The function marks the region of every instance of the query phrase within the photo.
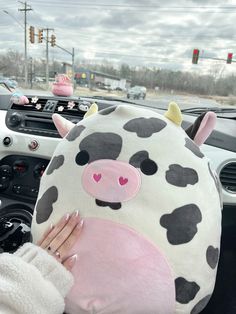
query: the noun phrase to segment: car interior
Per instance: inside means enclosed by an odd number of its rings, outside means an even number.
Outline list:
[[[39,189],[40,179],[47,166],[55,148],[60,141],[60,137],[52,121],[52,113],[58,113],[71,122],[76,123],[82,119],[86,111],[95,101],[98,106],[99,110],[112,106],[126,103],[136,106],[141,106],[129,100],[124,100],[101,97],[59,97],[55,96],[27,95],[30,103],[26,105],[19,105],[11,101],[11,93],[5,92],[0,95],[0,121],[1,127],[0,140],[0,252],[13,252],[24,242],[31,241],[30,226],[35,204]],[[202,313],[215,314],[219,313],[236,314],[236,299],[235,295],[236,283],[236,162],[236,128],[235,124],[236,110],[220,110],[216,108],[210,108],[217,113],[217,121],[216,128],[201,149],[210,160],[212,167],[219,176],[222,186],[223,207],[222,212],[222,230],[221,251],[214,294],[209,303]],[[182,126],[185,130],[203,111],[210,111],[207,107],[183,110],[183,122]],[[156,107],[149,108],[164,114],[164,109],[160,108],[157,102]]]

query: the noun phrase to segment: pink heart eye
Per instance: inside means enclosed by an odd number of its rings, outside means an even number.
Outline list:
[[[101,178],[101,174],[94,174],[93,177],[96,182],[99,182]]]
[[[128,181],[128,179],[126,178],[120,177],[119,180],[120,185],[125,185]]]

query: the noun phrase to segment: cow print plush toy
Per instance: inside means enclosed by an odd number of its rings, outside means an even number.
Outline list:
[[[165,117],[151,110],[126,105],[108,108],[90,115],[90,111],[97,111],[94,104],[86,114],[86,117],[76,125],[58,115],[53,116],[55,125],[63,138],[60,142],[42,178],[32,224],[32,232],[35,243],[50,225],[58,221],[63,214],[74,211],[78,209],[84,220],[83,231],[71,254],[78,253],[78,260],[73,270],[75,283],[66,300],[66,313],[73,314],[95,313],[108,314],[171,314],[176,313],[197,314],[206,306],[214,289],[220,245],[221,221],[220,187],[218,179],[211,170],[208,160],[199,148],[212,131],[216,119],[214,113],[208,113],[201,117],[197,121],[187,132],[192,138],[188,136],[181,126],[182,119],[179,107],[175,104],[171,103]]]

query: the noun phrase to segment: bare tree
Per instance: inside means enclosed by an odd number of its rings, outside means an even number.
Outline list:
[[[13,50],[9,50],[6,54],[2,55],[0,55],[0,66],[2,70],[3,75],[7,76],[14,77],[17,79],[23,75],[23,54]]]

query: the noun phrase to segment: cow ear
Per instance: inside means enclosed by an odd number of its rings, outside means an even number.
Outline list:
[[[169,105],[168,110],[165,114],[165,117],[172,121],[173,122],[177,125],[180,126],[182,122],[182,115],[179,107],[175,102],[171,102]]]
[[[203,144],[205,142],[212,132],[215,126],[216,122],[216,114],[213,112],[208,112],[202,113],[196,120],[189,128],[185,130],[188,136],[199,146]]]
[[[86,118],[98,112],[98,107],[96,103],[93,103],[90,107],[89,109],[84,116],[84,118]]]
[[[57,129],[62,138],[63,137],[75,126],[75,124],[69,121],[58,114],[53,114],[52,117],[52,119]]]

